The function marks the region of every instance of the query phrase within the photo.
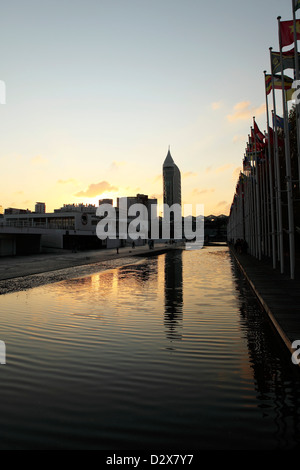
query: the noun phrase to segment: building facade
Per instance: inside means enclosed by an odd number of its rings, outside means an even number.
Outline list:
[[[170,208],[173,204],[177,204],[181,205],[181,176],[180,171],[174,161],[172,157],[169,149],[163,165],[163,200],[164,204],[167,204]]]

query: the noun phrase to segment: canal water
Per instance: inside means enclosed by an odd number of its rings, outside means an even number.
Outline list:
[[[293,365],[233,260],[226,245],[193,251],[175,251],[141,260],[137,263],[1,296],[0,339],[6,343],[6,364],[0,366],[0,449],[54,449],[143,450],[160,449],[177,450],[246,449],[294,449],[299,447],[300,401],[300,384],[298,368]]]

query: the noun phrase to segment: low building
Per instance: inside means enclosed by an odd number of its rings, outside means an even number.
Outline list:
[[[100,249],[111,248],[127,244],[132,242],[131,238],[119,239],[118,229],[117,228],[116,238],[108,238],[101,240],[97,235],[96,231],[97,225],[101,218],[96,214],[97,208],[95,205],[74,204],[64,204],[61,208],[55,209],[54,212],[50,213],[11,208],[6,209],[3,218],[0,218],[0,256],[55,251],[64,249],[77,251],[77,250]],[[138,195],[134,198],[123,198],[128,200],[127,208],[136,203],[144,203],[147,208],[158,201],[155,199],[150,199],[145,195]],[[115,207],[117,218],[119,215],[119,208]],[[101,200],[102,204],[107,203],[107,200]],[[128,216],[128,225],[132,219]],[[144,240],[136,243],[138,244],[144,242]],[[113,202],[110,198],[109,203]]]
[[[96,226],[99,220],[96,214],[96,208],[85,207],[75,208],[75,206],[66,206],[56,210],[52,213],[41,213],[9,208],[5,212],[4,216],[0,221],[0,255],[6,254],[6,255],[58,250],[63,249],[89,249],[104,248],[107,244],[96,237]],[[26,241],[25,245],[22,241]]]

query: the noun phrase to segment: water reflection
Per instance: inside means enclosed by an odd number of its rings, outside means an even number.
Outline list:
[[[0,448],[77,449],[113,450],[120,449],[227,449],[290,449],[299,446],[299,371],[282,352],[250,289],[234,265],[226,248],[208,247],[198,252],[180,251],[154,257],[121,268],[82,277],[21,292],[2,296],[0,321],[1,337],[7,344],[7,364],[0,368]]]
[[[121,282],[123,287],[124,282],[126,286],[132,286],[132,282],[136,286],[142,287],[152,279],[157,276],[158,265],[157,258],[153,258],[150,263],[145,263],[145,262],[131,266],[124,266],[118,270],[118,278],[121,285]]]
[[[299,410],[300,394],[300,379],[299,370],[292,364],[290,355],[286,350],[276,332],[272,330],[271,324],[259,303],[257,301],[243,276],[236,266],[232,264],[233,275],[240,302],[241,328],[247,343],[250,365],[253,375],[253,382],[255,386],[257,400],[256,405],[261,411],[263,419],[272,423],[274,440],[278,449],[284,449],[293,448],[300,445],[300,414]]]
[[[165,256],[164,277],[165,310],[165,315],[164,322],[167,332],[166,337],[172,341],[175,340],[180,340],[182,337],[183,302],[183,274],[182,255],[182,251],[170,252]]]

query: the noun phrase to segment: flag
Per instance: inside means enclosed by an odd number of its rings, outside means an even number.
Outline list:
[[[294,9],[295,11],[299,9],[300,7],[300,0],[294,0]]]
[[[259,155],[257,160],[259,164],[264,163],[266,162],[266,158],[264,154],[264,153],[261,152]]]
[[[273,115],[273,126],[275,127],[279,127],[283,129],[284,129],[284,118],[281,117],[276,114],[275,118]]]
[[[264,151],[265,145],[263,142],[261,142],[258,140],[253,128],[251,128],[251,134],[250,139],[251,137],[251,142],[250,146],[248,143],[248,147],[246,151],[246,155],[249,159],[251,161],[255,161],[256,156],[258,159],[260,152]]]
[[[281,47],[287,46],[293,43],[294,43],[294,27],[293,20],[289,20],[291,21],[281,21],[280,24],[281,45]],[[296,30],[297,40],[299,40],[300,38],[300,20],[296,20]]]
[[[247,145],[246,152],[246,158],[248,162],[255,161],[256,152],[255,151],[253,147],[253,146],[248,143]]]
[[[245,157],[243,161],[243,171],[251,171],[251,164],[247,157]]]
[[[265,75],[266,90],[267,94],[269,94],[272,88],[272,75],[268,74]],[[274,88],[277,89],[282,89],[282,83],[281,76],[279,75],[275,75],[273,76],[274,80]],[[291,88],[294,81],[293,79],[285,75],[284,76],[284,89],[286,90]]]
[[[274,145],[275,141],[275,133],[271,127],[269,127],[269,131],[270,143],[272,145]],[[284,147],[284,141],[281,137],[277,135],[277,140],[279,147]],[[278,116],[277,115],[278,121],[283,121],[283,119]],[[274,115],[273,118],[273,125],[275,128],[274,123]],[[276,127],[280,127],[282,126],[278,126]]]
[[[270,74],[266,74],[265,77],[265,84],[267,96],[271,91],[272,89],[272,76]]]
[[[282,68],[283,70],[288,69],[295,69],[295,53],[294,49],[288,51],[282,52]],[[280,52],[273,52],[272,50],[271,54],[272,74],[274,75],[281,72]],[[300,53],[298,53],[298,63],[300,63]]]
[[[270,144],[272,147],[275,143],[275,133],[273,129],[269,126],[269,134]],[[277,140],[279,147],[284,147],[284,140],[279,136],[277,136]],[[268,143],[268,136],[266,139],[266,143]]]
[[[290,88],[289,90],[285,90],[286,100],[287,101],[293,100],[294,98],[293,99],[294,92],[297,90],[294,88]]]
[[[264,135],[259,129],[256,122],[254,120],[254,132],[256,137],[260,143],[262,143],[264,139],[265,136]]]
[[[274,133],[273,129],[269,126],[268,131],[269,131],[267,141],[267,143],[269,138],[270,140],[270,145],[272,146],[274,143]]]

